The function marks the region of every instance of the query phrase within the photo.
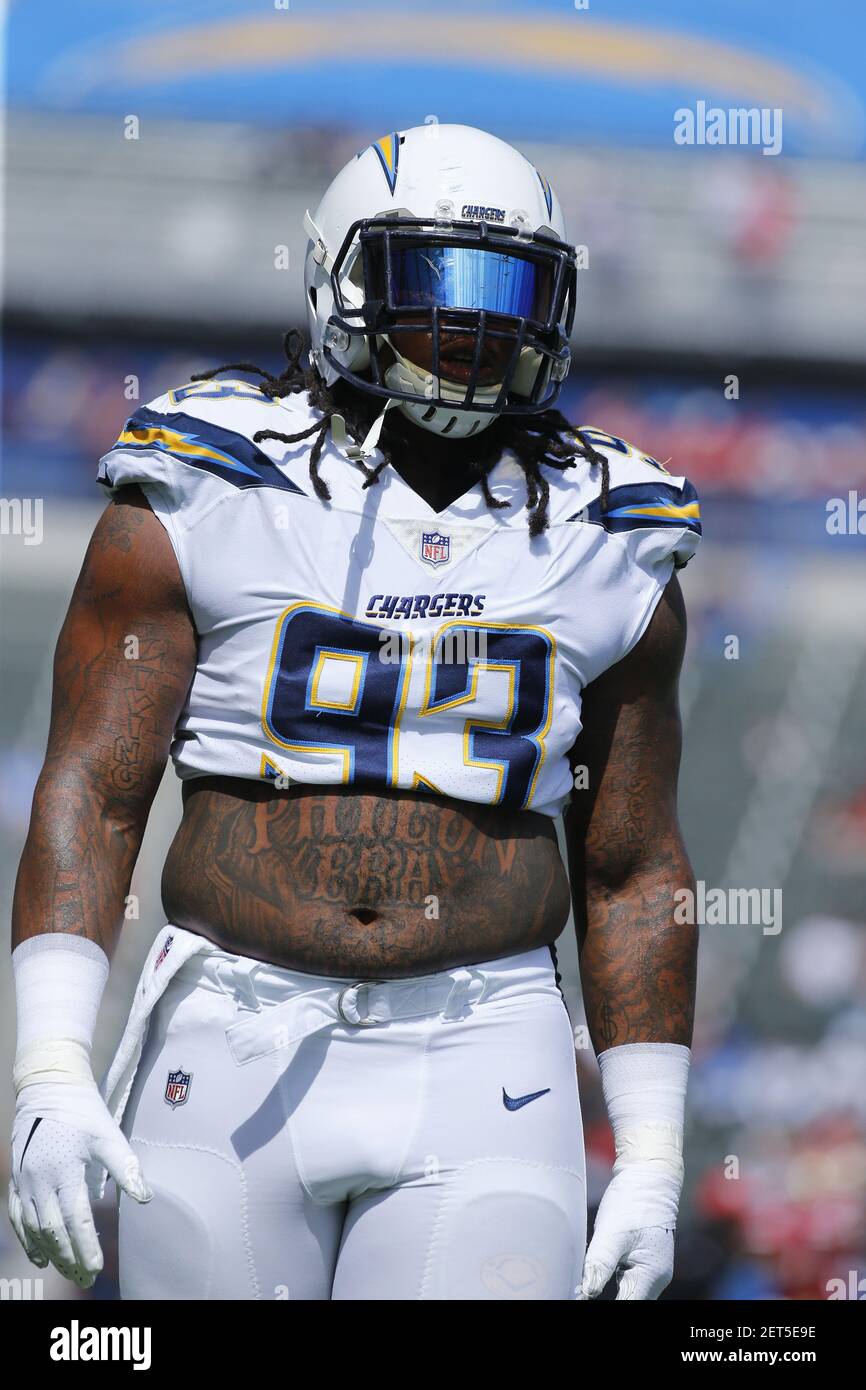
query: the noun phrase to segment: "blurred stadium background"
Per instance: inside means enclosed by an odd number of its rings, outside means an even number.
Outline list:
[[[830,1280],[866,1275],[866,594],[863,535],[828,530],[828,501],[866,497],[866,95],[864,15],[852,4],[733,0],[589,0],[528,0],[342,3],[338,0],[134,0],[74,7],[47,0],[7,12],[7,69],[2,498],[43,498],[43,542],[2,535],[0,782],[3,930],[48,724],[52,648],[88,536],[102,505],[94,468],[133,408],[205,366],[245,357],[276,367],[281,332],[302,320],[302,215],[349,156],[386,131],[437,120],[481,125],[521,146],[557,187],[575,241],[587,248],[564,408],[571,418],[623,436],[690,477],[703,497],[705,543],[683,578],[691,625],[682,699],[686,736],[681,812],[698,879],[711,886],[784,890],[783,928],[704,926],[679,1262],[668,1299],[824,1299]],[[105,1062],[121,1028],[138,966],[161,922],[159,867],[180,811],[177,783],[166,774],[133,885],[141,915],[127,924],[99,1029],[98,1062]],[[783,150],[675,144],[673,111],[699,102],[783,110]],[[612,1154],[592,1052],[579,1052],[593,1203],[607,1182]],[[4,1218],[0,1226],[0,1277],[32,1275]],[[1,970],[3,1077],[10,1074],[14,1011],[8,969]],[[572,933],[559,948],[576,1024],[582,1017]],[[110,1259],[93,1297],[116,1298],[110,1203],[100,1213]],[[46,1271],[44,1297],[74,1297],[74,1289]],[[7,1134],[12,1085],[1,1081],[0,1129]]]

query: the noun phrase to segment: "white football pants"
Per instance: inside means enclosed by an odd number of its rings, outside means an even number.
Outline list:
[[[184,960],[139,1021],[143,1047],[122,1122],[155,1196],[147,1206],[120,1197],[121,1288],[123,1299],[462,1300],[491,1299],[572,1299],[580,1282],[585,1245],[584,1158],[572,1031],[547,949],[406,981],[364,983],[311,976],[218,951],[210,946]],[[169,926],[155,944],[145,971],[158,970],[181,937],[188,947],[192,935]]]

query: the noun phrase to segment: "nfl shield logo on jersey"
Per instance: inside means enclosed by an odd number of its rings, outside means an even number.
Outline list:
[[[180,1070],[169,1072],[164,1095],[165,1100],[173,1109],[187,1101],[191,1080],[191,1074]]]
[[[167,956],[171,948],[173,941],[173,934],[169,934],[166,939],[155,960],[153,969],[155,973],[163,963]]]
[[[421,533],[421,559],[430,565],[435,566],[446,563],[450,558],[450,538],[437,531]]]

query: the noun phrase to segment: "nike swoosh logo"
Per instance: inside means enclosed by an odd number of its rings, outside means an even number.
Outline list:
[[[22,1153],[19,1165],[19,1174],[23,1168],[24,1158],[30,1143],[38,1127],[41,1123],[43,1117],[38,1117],[33,1123]]]
[[[531,1102],[549,1093],[551,1088],[544,1089],[515,1098],[511,1098],[507,1093],[503,1086],[503,1103],[506,1109],[510,1111],[516,1111]]]

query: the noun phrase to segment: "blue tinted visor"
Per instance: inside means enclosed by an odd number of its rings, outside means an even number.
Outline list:
[[[475,310],[528,319],[541,324],[547,324],[551,305],[552,270],[549,266],[527,258],[471,246],[393,246],[391,252],[391,304],[394,309],[414,307]]]

